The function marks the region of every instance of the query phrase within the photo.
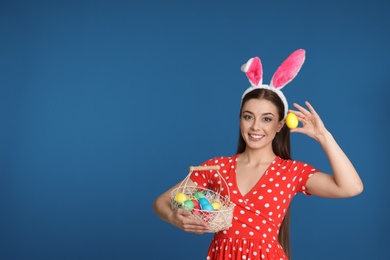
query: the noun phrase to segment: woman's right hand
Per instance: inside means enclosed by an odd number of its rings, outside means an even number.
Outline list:
[[[187,210],[183,209],[178,209],[173,211],[169,218],[169,222],[173,225],[187,232],[198,234],[203,234],[209,231],[209,229],[207,223],[203,222],[204,221],[188,218],[191,214],[191,212]]]

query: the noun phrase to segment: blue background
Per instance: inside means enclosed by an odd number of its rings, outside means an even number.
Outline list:
[[[385,0],[359,1],[308,1],[94,1],[1,1],[0,6],[0,154],[0,259],[194,259],[204,259],[211,234],[201,236],[186,233],[160,220],[152,211],[153,199],[187,175],[188,166],[197,165],[214,156],[234,154],[238,135],[238,112],[241,94],[250,85],[239,67],[253,56],[261,56],[264,68],[264,82],[268,83],[277,67],[294,49],[303,48],[307,51],[306,61],[297,78],[283,89],[290,103],[309,100],[355,165],[365,183],[365,191],[359,196],[348,199],[326,199],[299,195],[293,200],[292,217],[293,259],[383,259],[388,256],[389,212],[390,207],[388,157],[389,138],[388,134],[390,34],[389,6]],[[315,141],[295,133],[292,137],[292,154],[295,159],[308,162],[325,172],[331,171],[323,152]]]

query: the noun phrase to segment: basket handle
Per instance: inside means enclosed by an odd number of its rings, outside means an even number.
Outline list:
[[[219,170],[220,168],[220,166],[218,165],[215,165],[211,166],[190,166],[189,169],[190,172],[194,171],[209,170]]]
[[[192,171],[211,170],[216,170],[220,179],[221,180],[225,183],[227,189],[229,201],[230,199],[230,190],[228,185],[226,181],[221,175],[219,171],[220,167],[219,165],[211,165],[209,166],[190,166],[189,169],[190,172],[182,182],[181,181],[180,187],[184,186],[182,185],[186,186],[188,182],[190,175]],[[220,185],[220,190],[223,188],[222,183],[221,181]]]

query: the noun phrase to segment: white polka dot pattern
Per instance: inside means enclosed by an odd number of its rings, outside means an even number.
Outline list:
[[[288,259],[277,240],[280,227],[288,207],[293,197],[299,192],[309,195],[305,191],[305,184],[308,178],[317,171],[311,165],[291,160],[285,160],[277,157],[264,173],[260,179],[251,190],[244,197],[240,192],[236,183],[236,166],[238,155],[227,157],[214,158],[201,165],[218,165],[222,167],[219,171],[228,184],[230,192],[230,198],[236,205],[233,218],[232,226],[227,230],[216,233],[210,246],[208,253],[207,259],[211,260],[234,259],[244,259],[248,260],[252,259]],[[199,171],[192,173],[191,178],[197,185],[217,191],[224,195],[227,195],[226,187],[220,192],[219,176],[215,174],[215,171]]]

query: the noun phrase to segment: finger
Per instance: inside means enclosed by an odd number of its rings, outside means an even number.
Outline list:
[[[309,108],[310,112],[314,115],[319,115],[317,113],[311,104],[307,101],[305,103],[308,108]]]
[[[298,118],[305,116],[302,114],[302,112],[295,110],[289,109],[289,111],[287,112],[295,114]]]
[[[208,224],[202,220],[189,218],[185,218],[183,221],[183,225],[185,225],[189,227],[200,228],[206,228],[206,229],[208,228]]]
[[[208,228],[208,224],[203,221],[199,220],[188,219],[190,220],[186,222],[186,224],[191,225],[197,227],[199,227]]]
[[[190,211],[189,210],[179,209],[178,208],[178,213],[183,216],[187,217],[191,215]]]
[[[208,226],[198,225],[187,224],[183,225],[183,230],[194,233],[198,234],[202,234],[209,231],[209,227]]]
[[[198,231],[207,231],[209,229],[208,226],[199,225],[195,225],[188,223],[184,224],[183,223],[183,227],[185,230]]]
[[[303,129],[300,127],[296,127],[298,128],[290,129],[291,134],[292,133],[303,133]]]
[[[307,122],[305,119],[306,117],[302,112],[290,110],[291,112],[295,114],[298,119],[299,122],[303,123]]]
[[[294,103],[293,106],[295,107],[303,114],[302,117],[304,116],[308,116],[310,115],[310,111],[309,111],[305,108],[296,103]]]

